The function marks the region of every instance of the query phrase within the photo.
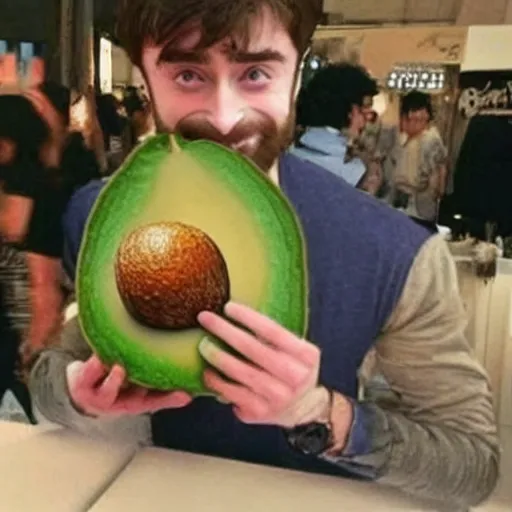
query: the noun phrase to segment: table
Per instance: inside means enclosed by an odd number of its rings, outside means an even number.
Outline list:
[[[93,505],[133,458],[136,452],[136,446],[125,444],[114,445],[92,440],[58,428],[38,427],[0,422],[0,438],[1,442],[0,471],[2,478],[0,493],[0,510],[8,512],[76,512],[87,511]]]
[[[9,445],[15,443],[19,442],[31,437],[41,431],[35,429],[32,425],[17,423],[12,423],[4,421],[0,421],[0,447],[3,451],[4,447]]]
[[[257,512],[264,511],[295,512],[315,510],[349,510],[353,512],[376,510],[380,512],[429,512],[435,509],[416,503],[394,491],[374,485],[251,465],[238,462],[152,448],[139,449],[129,444],[114,445],[81,436],[68,430],[52,427],[38,427],[0,422],[0,437],[2,444],[0,463],[0,475],[10,475],[3,480],[0,495],[0,509],[12,512],[111,512],[119,510],[126,512],[167,512],[172,509],[195,511],[232,511]]]
[[[0,422],[0,438],[1,444],[0,473],[3,477],[0,492],[0,511],[16,512],[167,512],[171,510],[184,510],[188,512],[325,512],[339,511],[356,512],[438,512],[434,506],[411,499],[394,490],[379,485],[271,468],[175,451],[152,448],[140,448],[129,443],[110,444],[104,441],[94,440],[57,427],[38,427]],[[512,429],[505,434],[503,479],[494,499],[472,512],[509,512],[512,508],[512,475],[510,463],[512,452]]]
[[[395,491],[370,484],[253,465],[238,462],[158,449],[144,449],[131,463],[91,510],[91,512],[111,512],[119,510],[126,512],[139,512],[143,510],[154,512],[166,512],[173,510],[220,512],[329,512],[336,511],[359,512],[435,512],[433,508],[400,495]]]

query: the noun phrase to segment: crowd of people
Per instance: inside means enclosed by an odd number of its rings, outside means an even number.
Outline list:
[[[393,207],[402,211],[415,221],[433,232],[437,232],[437,224],[440,202],[446,192],[447,176],[447,149],[435,124],[431,97],[426,92],[412,91],[402,96],[399,121],[394,125],[383,124],[373,107],[375,97],[380,92],[377,83],[364,68],[350,64],[328,65],[317,73],[300,93],[298,108],[298,129],[294,153],[320,165],[343,178],[354,186],[367,192]]]
[[[74,98],[70,89],[56,83],[42,80],[34,87],[19,90],[6,83],[0,85],[0,180],[2,184],[0,214],[0,381],[0,403],[8,388],[14,393],[30,421],[34,421],[30,398],[23,375],[35,353],[52,342],[61,325],[65,306],[72,298],[73,290],[63,265],[67,248],[63,236],[62,219],[68,203],[75,192],[91,181],[106,178],[119,167],[131,150],[153,130],[150,103],[138,87],[127,87],[121,101],[111,94],[94,94],[93,89]]]

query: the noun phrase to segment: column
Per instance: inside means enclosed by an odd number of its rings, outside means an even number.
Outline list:
[[[93,54],[94,42],[94,5],[93,0],[61,0],[61,31],[60,35],[61,61],[61,83],[79,92],[84,93],[89,85],[94,85],[94,58]]]

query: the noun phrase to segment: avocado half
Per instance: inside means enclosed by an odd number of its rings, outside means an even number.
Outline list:
[[[230,283],[230,300],[245,304],[267,315],[301,338],[307,331],[307,295],[308,291],[306,257],[301,227],[293,209],[278,187],[248,159],[233,151],[210,141],[188,141],[164,134],[158,134],[148,139],[133,152],[122,167],[113,175],[98,197],[88,220],[78,260],[76,288],[81,329],[92,349],[106,365],[119,364],[125,368],[129,381],[156,390],[183,390],[193,394],[208,394],[203,383],[203,374],[206,364],[199,353],[198,346],[204,336],[219,344],[221,342],[200,327],[179,330],[169,330],[150,327],[136,320],[125,307],[116,282],[115,262],[119,248],[127,237],[136,230],[151,223],[178,222],[200,229],[212,239],[221,252],[227,267]]]

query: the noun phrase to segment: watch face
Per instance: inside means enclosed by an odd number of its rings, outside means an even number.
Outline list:
[[[296,449],[307,455],[319,455],[324,452],[329,448],[331,433],[328,425],[320,423],[311,423],[311,424],[300,426],[288,432],[288,442]]]

